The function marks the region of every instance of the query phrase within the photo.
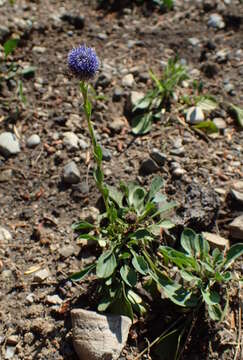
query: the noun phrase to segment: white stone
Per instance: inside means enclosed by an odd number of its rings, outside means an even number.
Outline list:
[[[78,150],[79,148],[79,139],[77,135],[75,133],[71,132],[66,132],[65,134],[64,132],[63,142],[67,147],[68,149],[73,150]]]
[[[34,281],[38,281],[39,282],[43,281],[49,277],[50,275],[50,273],[48,269],[42,269],[35,273],[34,277]]]
[[[211,14],[209,19],[208,22],[208,26],[211,27],[215,28],[216,29],[223,29],[225,26],[225,24],[221,15],[214,13],[216,14]]]
[[[122,80],[122,85],[125,87],[131,87],[133,86],[135,79],[134,81],[134,76],[132,74],[128,74],[124,76]]]
[[[35,147],[35,146],[39,145],[41,141],[39,135],[35,134],[32,135],[28,138],[26,143],[29,148]]]
[[[131,91],[129,102],[130,111],[131,110],[145,97],[143,96],[145,96],[143,92],[133,91]]]
[[[95,312],[79,309],[73,309],[71,313],[73,332],[73,344],[76,352],[80,360],[99,360],[104,359],[114,360],[118,359],[121,352],[126,343],[130,327],[132,323],[131,319],[125,316],[113,315],[100,315]]]
[[[16,137],[13,133],[9,132],[5,132],[0,135],[0,152],[3,156],[7,156],[14,155],[20,152],[20,148],[19,143]]]
[[[243,241],[243,215],[240,215],[232,221],[229,225],[230,233],[233,238]]]
[[[8,230],[3,227],[0,226],[0,243],[4,243],[10,241],[12,239],[12,235],[11,234]]]
[[[203,121],[204,121],[204,114],[201,108],[199,107],[192,107],[188,109],[186,117],[186,121],[191,124],[197,124]]]
[[[48,304],[55,305],[61,305],[63,301],[58,295],[48,295],[46,300]]]
[[[218,247],[218,248],[223,250],[224,248],[228,249],[230,245],[229,242],[229,240],[222,237],[220,235],[207,232],[203,232],[202,234],[205,239],[214,247]]]
[[[44,47],[38,46],[34,46],[32,50],[34,53],[38,54],[42,54],[46,52],[46,48]]]

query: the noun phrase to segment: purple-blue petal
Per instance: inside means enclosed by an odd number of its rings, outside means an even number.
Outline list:
[[[99,68],[99,60],[94,49],[84,46],[86,45],[81,45],[80,47],[74,48],[69,52],[68,57],[68,65],[71,71],[76,74],[79,78],[83,80],[87,80],[93,78],[97,72]]]

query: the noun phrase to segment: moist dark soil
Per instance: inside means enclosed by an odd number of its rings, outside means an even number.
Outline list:
[[[163,12],[145,5],[139,6],[128,1],[124,6],[105,6],[98,8],[96,1],[68,0],[15,1],[13,6],[3,0],[0,4],[0,26],[7,26],[9,33],[0,37],[1,44],[13,34],[20,37],[19,45],[6,62],[12,61],[21,69],[31,66],[36,67],[34,76],[22,79],[26,105],[20,102],[17,93],[17,81],[15,77],[3,82],[0,91],[0,134],[6,131],[14,133],[21,144],[21,151],[13,157],[0,156],[0,225],[12,234],[0,243],[0,342],[2,359],[76,359],[71,339],[70,309],[80,306],[87,309],[95,309],[95,299],[89,296],[92,292],[91,277],[80,284],[73,284],[67,277],[95,259],[96,253],[92,248],[79,245],[70,226],[89,212],[94,218],[99,196],[92,177],[93,163],[87,127],[82,109],[77,79],[70,74],[67,67],[67,54],[72,47],[84,43],[95,48],[102,64],[100,72],[93,82],[96,93],[104,98],[93,100],[93,119],[97,137],[110,154],[104,163],[105,181],[111,184],[134,180],[145,186],[150,184],[153,174],[143,175],[140,164],[149,157],[154,147],[166,155],[165,164],[156,171],[165,179],[165,193],[179,204],[174,218],[180,229],[187,225],[198,231],[211,231],[231,239],[228,225],[243,209],[228,200],[227,194],[232,184],[243,177],[243,134],[237,122],[228,111],[228,103],[243,107],[243,5],[241,1],[175,1],[174,10]],[[195,132],[186,122],[176,99],[172,101],[170,108],[153,126],[149,134],[135,137],[132,133],[127,108],[131,91],[145,92],[153,86],[148,73],[151,68],[159,77],[168,59],[176,56],[188,67],[191,78],[203,82],[205,92],[215,97],[219,104],[216,110],[208,115],[212,119],[220,117],[225,123],[225,128],[212,137],[200,131]],[[234,360],[242,358],[237,348],[240,321],[238,288],[233,284],[230,290],[230,310],[223,323],[217,324],[209,321],[203,309],[186,343],[181,359]],[[176,318],[169,304],[159,301],[159,305],[152,303],[150,316],[134,323],[121,359],[132,359],[157,336]],[[63,167],[73,159],[80,170],[80,182],[69,186],[63,182]],[[84,144],[78,149],[70,149],[63,140],[66,132],[74,132]],[[222,16],[225,26],[219,30],[208,26],[208,19],[216,13]],[[40,135],[40,144],[33,148],[27,147],[27,139],[34,134]],[[172,162],[177,162],[185,171],[178,177],[173,173]],[[182,142],[184,153],[178,156],[172,152],[177,141]],[[130,87],[123,84],[126,74],[132,74],[134,80]],[[190,81],[179,90],[191,95],[193,91]],[[36,275],[37,270],[48,270],[48,276],[41,281]],[[151,351],[143,359],[166,359]],[[62,300],[62,304],[51,303],[49,295],[58,295]],[[17,335],[17,341],[9,351],[10,335]],[[198,45],[192,45],[189,38],[198,38]],[[228,54],[222,59],[217,53],[221,50]],[[1,61],[4,62],[3,49],[0,48]],[[237,264],[237,272],[242,271],[242,264]]]

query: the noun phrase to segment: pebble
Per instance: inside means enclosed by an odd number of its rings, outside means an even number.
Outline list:
[[[7,339],[7,344],[13,346],[17,345],[17,344],[19,340],[18,335],[10,335]]]
[[[79,145],[82,150],[86,150],[89,146],[89,144],[83,139],[79,139]]]
[[[96,86],[101,86],[103,88],[107,87],[111,82],[112,81],[112,77],[110,73],[106,72],[102,72],[104,73],[100,74],[96,82]]]
[[[122,88],[120,87],[116,87],[114,90],[113,96],[112,98],[114,102],[119,102],[124,94],[124,92]]]
[[[229,224],[230,234],[234,239],[239,239],[237,240],[243,241],[243,215],[241,215],[236,218]]]
[[[75,133],[71,132],[65,132],[63,136],[63,142],[68,149],[71,150],[77,150],[79,149],[79,145],[80,141],[78,137]]]
[[[219,63],[226,63],[228,59],[229,53],[228,55],[228,50],[224,49],[217,51],[216,56],[216,61]]]
[[[227,125],[224,119],[220,118],[215,118],[214,117],[213,122],[219,130],[224,130],[227,126]]]
[[[34,46],[32,50],[34,53],[39,54],[44,54],[46,52],[46,48],[44,47],[38,46]]]
[[[90,207],[85,207],[81,210],[80,217],[81,220],[84,220],[88,222],[93,224],[97,221],[97,217],[98,217],[100,213],[98,209],[96,207],[92,207],[92,206]]]
[[[11,240],[12,239],[12,235],[11,234],[8,230],[3,227],[0,226],[0,243],[4,243],[3,244]]]
[[[131,91],[130,96],[129,103],[131,111],[142,99],[145,96],[143,92]]]
[[[63,301],[58,295],[48,295],[46,299],[47,303],[51,305],[60,305],[64,302]]]
[[[160,169],[159,168],[155,161],[149,158],[150,159],[143,160],[140,166],[140,172],[144,175],[148,175],[156,172]]]
[[[0,136],[0,153],[4,156],[6,157],[17,154],[20,152],[20,147],[19,142],[14,134],[9,132],[3,132]]]
[[[29,304],[33,304],[35,297],[34,293],[31,293],[27,295],[26,300],[28,303]]]
[[[172,174],[173,176],[178,178],[184,176],[182,175],[186,174],[186,170],[182,169],[184,168],[178,167],[174,169],[173,168]]]
[[[171,149],[170,154],[176,156],[184,156],[185,154],[185,148],[182,146],[178,148],[175,148]]]
[[[216,247],[223,250],[225,249],[229,249],[230,245],[229,240],[222,237],[220,235],[207,232],[203,232],[202,234],[205,239],[214,247]]]
[[[133,74],[128,74],[124,76],[122,80],[122,85],[125,87],[132,87],[135,81],[134,78]]]
[[[198,38],[192,37],[190,38],[188,38],[188,42],[194,47],[200,44],[200,40]]]
[[[5,355],[5,359],[7,360],[13,358],[13,357],[15,353],[15,347],[13,346],[7,346],[6,348]]]
[[[30,136],[27,140],[27,146],[30,148],[32,148],[40,144],[41,140],[39,136],[40,135],[34,134]]]
[[[234,85],[230,83],[226,83],[225,85],[224,83],[224,88],[226,92],[230,95],[234,96],[235,94]]]
[[[0,25],[0,42],[4,42],[8,36],[9,36],[10,32],[9,28],[3,25]]]
[[[75,250],[73,246],[71,245],[67,245],[69,246],[64,246],[59,249],[59,254],[62,256],[60,257],[67,258],[74,254]]]
[[[208,21],[208,25],[209,27],[213,27],[215,29],[223,29],[225,26],[225,22],[224,24],[223,18],[222,16],[216,13],[215,14],[211,14],[209,19]]]
[[[199,107],[192,107],[188,109],[186,116],[186,121],[191,124],[197,124],[203,121],[204,121],[204,114],[201,108]]]
[[[155,148],[153,148],[150,154],[151,158],[160,166],[162,167],[165,163],[165,162],[167,159],[167,158],[166,154],[162,153],[159,149]]]
[[[118,133],[122,131],[121,130],[124,128],[124,124],[125,125],[123,120],[121,119],[123,118],[117,117],[111,121],[108,125],[108,126],[114,133]]]
[[[68,184],[75,184],[79,182],[80,180],[80,173],[78,168],[75,162],[73,161],[72,161],[65,165],[64,169],[63,178],[64,182]]]
[[[237,204],[242,206],[242,210],[243,208],[243,192],[240,192],[236,190],[232,189],[231,189],[230,193],[233,199]]]
[[[50,275],[50,273],[48,269],[46,268],[44,269],[42,269],[38,271],[34,274],[34,281],[41,282],[48,278]]]
[[[112,157],[111,151],[108,149],[101,145],[102,153],[103,157],[101,158],[105,161],[110,161]]]

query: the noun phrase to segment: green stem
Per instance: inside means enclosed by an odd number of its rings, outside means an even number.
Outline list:
[[[104,178],[102,167],[102,151],[100,146],[97,142],[91,120],[92,107],[90,102],[88,98],[88,83],[87,85],[84,81],[80,81],[80,88],[83,98],[84,104],[83,106],[88,125],[88,129],[90,134],[93,150],[93,153],[94,157],[97,167],[94,173],[94,177],[96,182],[96,184],[103,198],[108,216],[110,214],[109,213],[108,191],[104,184],[103,178]]]

